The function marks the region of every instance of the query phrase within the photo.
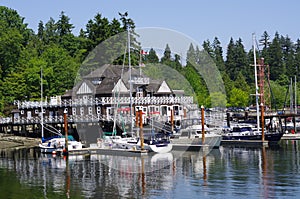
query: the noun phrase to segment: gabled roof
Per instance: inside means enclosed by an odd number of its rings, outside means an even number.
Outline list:
[[[163,81],[157,91],[158,94],[171,94],[172,92],[172,91],[166,82],[167,81]]]
[[[155,80],[151,80],[149,84],[146,88],[146,92],[151,93],[152,93],[156,94],[162,82],[163,81]]]
[[[102,82],[98,85],[96,87],[96,94],[102,93],[103,94],[111,94],[112,92],[112,91],[117,83],[119,79],[118,77],[114,77],[110,78],[111,77],[107,77],[105,78],[104,78]]]
[[[85,80],[83,80],[77,84],[76,84],[74,88],[73,86],[72,93],[70,93],[74,96],[80,94],[80,95],[85,94],[90,94],[88,95],[95,94],[95,87],[90,81],[83,79]]]
[[[93,71],[87,75],[82,78],[85,79],[90,79],[102,77],[114,77],[119,76],[114,69],[115,67],[119,67],[118,66],[112,67],[112,65],[108,64],[106,64],[102,66]]]
[[[113,92],[120,93],[124,93],[122,94],[126,93],[129,93],[129,90],[125,85],[124,83],[120,78],[117,83],[114,87],[112,91]]]
[[[64,98],[72,95],[81,94],[95,94],[93,95],[99,94],[108,95],[112,94],[114,90],[118,90],[122,93],[129,93],[130,84],[129,83],[130,71],[128,66],[115,65],[105,64],[82,78],[83,80],[79,83],[71,90],[64,94]],[[148,93],[159,94],[172,94],[173,92],[168,85],[165,80],[150,80],[150,81],[139,83],[138,86],[143,86]],[[144,78],[148,78],[140,73],[139,69],[132,67],[131,70],[131,77],[132,81],[135,77]],[[94,81],[99,82],[97,85]],[[133,85],[134,89],[137,85]]]

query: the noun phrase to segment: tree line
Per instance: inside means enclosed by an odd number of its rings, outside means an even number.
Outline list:
[[[12,109],[14,100],[40,100],[41,70],[43,75],[43,88],[44,96],[63,95],[67,90],[72,88],[79,69],[82,69],[82,63],[100,43],[116,35],[130,31],[132,45],[131,64],[138,65],[140,60],[140,46],[134,33],[135,25],[134,21],[128,17],[128,13],[119,13],[119,18],[110,20],[98,13],[88,21],[85,27],[81,29],[78,35],[73,34],[74,25],[70,23],[70,18],[62,11],[56,22],[52,17],[45,23],[40,20],[36,33],[24,22],[25,18],[19,15],[17,11],[0,5],[0,115],[8,115]],[[167,65],[180,73],[191,85],[198,103],[208,107],[212,105],[212,101],[222,97],[226,98],[227,106],[244,107],[254,103],[254,98],[249,94],[254,93],[254,75],[252,50],[246,51],[241,38],[235,41],[232,37],[226,49],[226,56],[217,37],[212,42],[208,40],[204,41],[202,45],[203,50],[191,44],[187,53],[187,65],[181,66],[181,58],[178,54],[173,55],[167,43],[163,56],[159,59],[154,49],[150,50],[147,55],[142,57],[143,61],[150,70],[150,74],[156,72],[150,67],[156,64]],[[298,68],[300,64],[300,42],[299,38],[295,43],[287,36],[282,36],[277,33],[272,37],[265,31],[259,40],[261,50],[256,52],[259,57],[263,57],[270,70],[269,80],[266,84],[266,92],[273,93],[268,103],[273,106],[282,107],[285,102],[285,97],[291,77],[298,76]],[[226,91],[225,95],[216,93],[210,93],[205,81],[197,71],[197,66],[200,59],[205,63],[215,64],[220,72]],[[118,57],[111,61],[115,64],[123,63],[123,57]],[[203,52],[209,55],[210,59],[203,58]],[[113,48],[120,48],[121,43],[117,43]],[[176,89],[176,79],[172,83]]]

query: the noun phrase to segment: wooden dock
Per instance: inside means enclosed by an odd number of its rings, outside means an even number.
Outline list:
[[[293,133],[295,134],[290,133],[288,134],[283,134],[282,138],[280,139],[285,140],[300,140],[300,133]]]
[[[148,155],[148,151],[146,150],[141,150],[125,149],[107,148],[91,147],[87,147],[89,148],[76,149],[68,151],[69,155],[85,155],[98,154],[109,155],[122,156],[126,156],[130,157],[134,156],[135,157],[139,157],[143,156]]]
[[[244,146],[259,147],[268,146],[269,142],[268,141],[256,140],[222,140],[221,143],[222,146]]]

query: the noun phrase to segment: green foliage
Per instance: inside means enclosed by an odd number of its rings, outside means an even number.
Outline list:
[[[158,63],[159,61],[159,59],[154,49],[152,47],[149,51],[148,55],[146,57],[146,63]]]
[[[139,52],[135,49],[140,49],[133,30],[135,26],[133,20],[126,15],[120,15],[120,21],[116,19],[110,21],[99,14],[95,16],[94,20],[90,20],[87,25],[85,30],[82,29],[79,36],[75,36],[72,32],[74,27],[70,22],[70,18],[62,11],[57,22],[51,17],[45,24],[41,21],[39,21],[37,35],[23,23],[24,18],[20,17],[16,11],[0,5],[0,110],[1,115],[4,111],[4,107],[10,107],[14,100],[40,100],[41,74],[41,69],[43,72],[43,84],[44,96],[49,96],[62,95],[67,90],[72,88],[80,65],[90,51],[100,43],[115,35],[122,33],[120,36],[113,37],[111,41],[104,44],[110,50],[103,55],[112,58],[109,62],[98,62],[101,56],[91,60],[101,64],[112,63],[116,60],[124,60],[119,56],[124,54],[124,48],[127,44],[127,34],[124,30],[130,29],[131,43],[133,50],[131,55],[133,64],[138,64],[139,58]],[[122,51],[116,58],[114,50]],[[112,49],[111,43],[115,44]],[[108,61],[108,59],[103,60]]]
[[[160,63],[148,63],[150,64],[146,64],[146,66],[142,68],[143,74],[144,74],[154,80],[158,80],[163,81],[163,80],[167,81],[168,85],[174,90],[184,90],[186,96],[193,96],[197,103],[197,97],[192,85],[190,83],[186,78],[186,77],[176,70],[170,67]]]
[[[154,50],[150,49],[148,55],[140,56],[141,47],[137,39],[138,35],[134,32],[135,24],[133,20],[128,17],[128,13],[119,13],[119,18],[110,20],[99,13],[89,20],[78,36],[72,33],[74,26],[70,22],[70,18],[62,11],[56,21],[52,17],[45,23],[40,20],[36,34],[24,24],[24,19],[16,11],[0,5],[0,114],[4,113],[4,108],[9,106],[14,100],[29,100],[40,99],[40,73],[43,69],[43,84],[45,96],[61,95],[67,90],[72,88],[78,71],[81,75],[89,73],[100,65],[109,64],[128,64],[127,36],[129,32],[131,51],[131,65],[138,65],[140,60],[146,64],[145,73],[154,78],[165,79],[167,75],[168,84],[174,89],[184,89],[186,94],[193,95],[198,103],[207,107],[220,105],[227,102],[231,106],[246,106],[253,102],[253,98],[248,97],[254,92],[254,80],[253,57],[252,49],[246,52],[241,38],[235,41],[231,38],[227,46],[225,61],[220,41],[215,37],[212,43],[208,40],[204,41],[202,46],[205,50],[200,50],[198,46],[190,45],[186,56],[187,63],[185,67],[181,65],[181,56],[172,53],[171,47],[167,44],[161,61]],[[259,43],[262,49],[256,53],[258,59],[263,57],[266,65],[266,71],[265,78],[268,79],[268,66],[270,70],[270,89],[266,83],[265,90],[272,99],[269,103],[279,106],[283,106],[285,98],[286,88],[290,82],[290,78],[296,76],[299,81],[300,49],[300,42],[299,38],[295,43],[287,36],[282,36],[276,32],[273,38],[265,31],[260,38]],[[186,79],[178,81],[179,77]]]
[[[249,96],[250,95],[246,92],[242,90],[237,88],[233,88],[230,93],[229,103],[228,106],[237,107],[244,107],[248,106]]]
[[[227,102],[226,98],[226,94],[225,94],[221,92],[212,92],[214,93],[210,93],[209,98],[208,102],[209,100],[210,102],[209,107],[226,107]]]
[[[272,104],[272,108],[275,109],[282,109],[285,103],[287,103],[285,100],[287,89],[288,88],[286,84],[286,86],[282,86],[278,83],[273,81],[270,81],[270,84],[273,98],[272,99],[273,103]]]

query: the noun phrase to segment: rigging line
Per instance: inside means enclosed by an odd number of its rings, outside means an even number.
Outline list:
[[[287,91],[286,90],[285,101],[284,101],[284,106],[283,106],[282,111],[284,111],[285,108],[286,107],[287,96],[289,92],[289,88],[287,89]],[[288,86],[289,87],[289,86]]]
[[[272,99],[271,100],[271,104],[272,106],[272,102],[273,100],[276,112],[278,111],[276,103],[276,99],[274,97],[271,85],[270,84],[270,80],[271,79],[267,78],[268,85],[270,90],[271,97]]]
[[[117,99],[117,105],[113,107],[115,108],[114,113],[114,120],[113,133],[115,136],[117,132],[116,131],[116,126],[117,116],[118,108],[120,108],[119,100],[120,94],[120,84],[115,88],[118,89],[114,92],[114,98]],[[126,55],[127,47],[127,43],[126,43],[123,56],[123,60],[121,74],[120,81],[124,80],[123,79],[125,65]],[[117,90],[117,97],[115,96],[116,92]],[[126,128],[123,128],[123,132],[125,129]]]
[[[258,39],[255,39],[255,43],[256,47],[259,57],[261,57],[261,50],[259,48],[259,44],[257,40]]]

